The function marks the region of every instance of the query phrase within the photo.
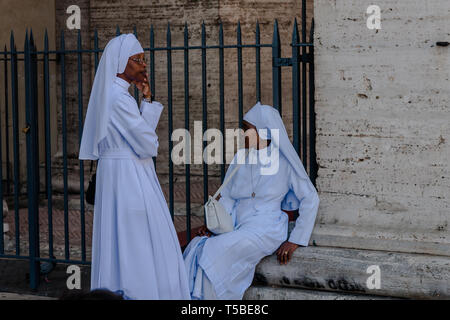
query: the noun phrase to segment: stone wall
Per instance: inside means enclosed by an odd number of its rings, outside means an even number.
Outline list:
[[[10,51],[10,42],[11,30],[14,34],[15,44],[18,51],[23,51],[26,31],[32,30],[36,46],[38,50],[43,50],[44,46],[44,39],[45,29],[48,33],[50,51],[55,49],[55,0],[46,0],[37,2],[32,0],[24,0],[20,1],[8,0],[0,0],[0,6],[1,10],[0,17],[0,51],[3,51],[5,47]],[[0,62],[0,86],[1,90],[0,97],[2,141],[2,162],[4,179],[6,179],[6,164],[9,159],[9,173],[11,180],[13,177],[13,141],[12,128],[11,69],[11,65],[8,60],[7,68],[8,104],[8,120],[5,122],[5,110],[6,102],[5,100],[4,61]],[[21,53],[18,57],[21,61],[18,62],[18,95],[19,127],[19,142],[20,176],[23,183],[26,179],[26,150],[25,135],[20,131],[25,125],[25,85],[23,55]],[[52,102],[51,111],[51,124],[52,128],[56,128],[56,85],[54,69],[54,63],[51,61],[50,80],[51,92],[50,101]],[[44,120],[43,103],[44,99],[43,94],[43,64],[39,61],[38,68],[38,106],[42,112],[38,113],[41,124]],[[6,143],[5,139],[6,135],[5,128],[8,127],[9,135],[9,158],[7,160]],[[40,148],[41,160],[45,160],[45,146],[43,142],[39,146]],[[57,137],[56,133],[51,137],[52,149],[56,150]],[[40,137],[44,138],[44,125],[39,126]],[[1,58],[5,58],[2,54]]]
[[[382,0],[377,2],[381,9],[382,29],[377,32],[366,27],[366,10],[372,1],[315,0],[314,7],[316,25],[315,42],[317,136],[318,184],[321,200],[319,215],[313,238],[318,245],[324,245],[450,255],[449,219],[450,213],[450,124],[450,48],[436,46],[436,41],[448,41],[450,36],[450,2],[443,0],[421,1],[400,1]]]

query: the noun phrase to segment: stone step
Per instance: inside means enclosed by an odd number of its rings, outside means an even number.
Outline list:
[[[374,300],[393,299],[391,298],[358,294],[350,294],[321,291],[297,289],[282,287],[251,286],[245,293],[243,299],[246,300]]]
[[[280,265],[275,255],[266,257],[258,264],[256,268],[254,285],[268,288],[272,286],[294,289],[305,289],[320,292],[329,292],[350,294],[419,299],[450,299],[450,258],[441,256],[351,249],[309,246],[298,248],[294,253],[290,262],[286,265]],[[274,298],[282,294],[268,289],[253,289],[248,293],[253,297],[269,297],[272,293]],[[373,271],[367,268],[374,266],[379,267],[380,285],[378,289],[373,287],[374,282],[367,280],[374,277]],[[292,292],[289,296],[302,296],[301,292]]]

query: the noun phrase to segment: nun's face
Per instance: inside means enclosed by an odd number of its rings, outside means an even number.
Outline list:
[[[245,148],[249,148],[252,147],[256,148],[258,144],[259,138],[256,127],[250,123],[244,120],[243,119],[242,126],[243,131],[244,129],[245,141]]]
[[[144,53],[140,53],[132,56],[129,59],[126,68],[124,72],[128,78],[132,80],[133,81],[140,82],[144,82],[147,77],[146,68],[147,66],[144,59]]]

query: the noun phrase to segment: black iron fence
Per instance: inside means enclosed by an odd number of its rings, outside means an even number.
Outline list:
[[[81,33],[78,33],[77,48],[67,49],[63,30],[61,34],[59,50],[49,50],[49,40],[46,32],[43,50],[37,50],[32,31],[25,36],[24,51],[17,51],[14,35],[11,34],[10,48],[0,52],[4,75],[3,85],[4,101],[1,108],[3,118],[0,122],[0,157],[5,165],[0,166],[0,201],[7,197],[12,205],[14,226],[13,249],[5,250],[3,226],[4,218],[0,214],[0,257],[28,259],[30,263],[30,286],[37,289],[41,262],[57,262],[74,264],[88,264],[86,245],[85,163],[79,160],[79,224],[81,236],[80,247],[80,259],[71,258],[69,235],[71,227],[69,217],[69,170],[73,162],[68,162],[67,129],[67,108],[66,57],[70,55],[76,56],[78,107],[78,142],[81,142],[85,105],[83,98],[83,58],[86,54],[93,57],[95,71],[102,51],[99,47],[97,31],[94,32],[94,49],[82,49]],[[207,116],[208,111],[207,90],[207,51],[216,50],[219,64],[219,103],[220,131],[225,132],[224,73],[225,67],[224,50],[237,50],[237,71],[238,121],[241,126],[243,115],[243,50],[254,50],[255,57],[256,101],[261,101],[261,50],[267,48],[272,50],[272,84],[273,106],[282,111],[282,67],[290,67],[292,75],[292,125],[293,139],[293,143],[314,183],[317,175],[315,143],[313,23],[307,36],[305,11],[300,34],[296,20],[293,27],[291,44],[292,56],[288,58],[281,57],[281,45],[277,20],[274,24],[272,43],[264,44],[260,43],[260,27],[256,25],[254,44],[243,44],[240,24],[237,25],[236,44],[224,44],[223,25],[219,24],[218,45],[206,45],[205,25],[201,25],[201,45],[189,44],[188,27],[184,26],[184,46],[172,46],[170,25],[166,34],[167,46],[156,48],[153,25],[150,30],[150,44],[144,50],[150,55],[149,61],[151,90],[158,97],[155,87],[155,51],[166,51],[167,71],[167,101],[169,137],[173,131],[173,113],[172,52],[179,51],[184,53],[184,69],[175,71],[184,72],[184,88],[176,88],[184,91],[184,101],[185,129],[189,130],[190,111],[189,54],[193,51],[200,51],[201,56],[202,102],[201,118],[204,132],[208,129]],[[53,71],[59,79],[55,90],[59,90],[60,125],[62,144],[62,155],[64,242],[63,257],[56,258],[54,250],[53,207],[54,187],[51,180],[55,172],[51,139],[55,129],[51,124],[51,103],[50,62],[59,62]],[[191,183],[190,164],[185,164],[185,182],[186,226],[187,240],[191,239]],[[174,216],[174,168],[170,156],[173,146],[169,138],[169,171],[168,200],[170,212]],[[26,200],[28,227],[28,239],[22,239],[21,231],[20,205],[21,197]],[[203,199],[206,203],[208,195],[208,165],[203,163]],[[47,219],[45,228],[40,227],[39,206],[45,204]],[[26,182],[21,186],[20,163],[26,161]],[[22,106],[18,100],[23,94],[25,118],[20,121],[19,116]],[[45,240],[48,252],[41,254],[42,234],[46,235]],[[221,181],[225,174],[225,153],[220,169]],[[19,143],[23,140],[26,145],[26,156],[21,153]],[[23,253],[22,243],[28,244],[28,253]],[[19,80],[24,81],[23,90],[19,90]],[[19,72],[18,65],[23,63],[23,74]],[[38,81],[38,64],[42,73]],[[138,93],[135,88],[135,96],[138,101]],[[38,95],[43,95],[43,99],[38,99]],[[39,129],[45,133],[39,135]],[[118,27],[116,33],[121,34]]]

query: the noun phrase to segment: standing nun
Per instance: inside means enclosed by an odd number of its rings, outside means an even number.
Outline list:
[[[87,112],[80,149],[79,159],[99,160],[97,168],[92,249],[91,289],[104,288],[113,291],[121,290],[130,299],[190,299],[187,276],[176,232],[162,191],[156,174],[152,157],[157,156],[158,138],[155,132],[163,107],[160,103],[151,101],[151,95],[148,83],[143,49],[134,35],[126,34],[112,39],[107,45],[102,55],[94,81]],[[139,109],[135,99],[127,91],[133,82],[143,94],[143,99]]]
[[[188,272],[191,295],[192,299],[227,299],[234,300],[241,299],[252,282],[256,266],[262,258],[277,251],[278,259],[282,264],[286,264],[298,246],[307,246],[313,229],[319,203],[318,195],[290,141],[279,113],[275,108],[258,103],[244,115],[244,131],[253,130],[256,135],[256,149],[246,138],[246,148],[250,150],[245,161],[221,192],[220,202],[232,217],[234,222],[234,231],[214,236],[204,227],[200,230],[199,235],[192,240],[184,252],[184,258]],[[295,226],[288,239],[288,216],[282,210],[291,210],[299,209],[299,215]],[[242,150],[240,150],[227,170],[226,179],[232,171]]]

